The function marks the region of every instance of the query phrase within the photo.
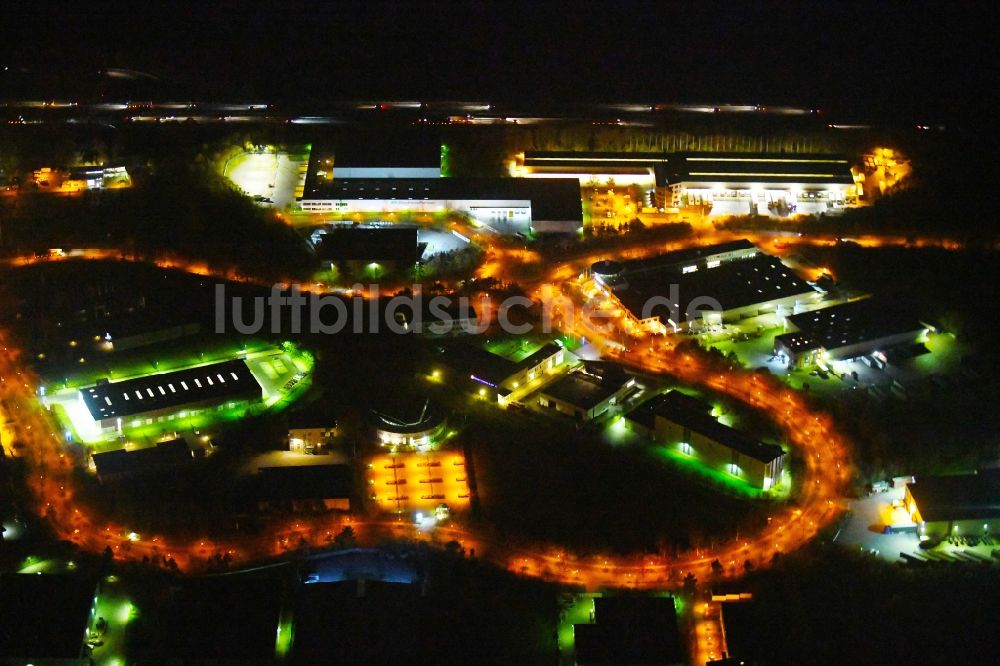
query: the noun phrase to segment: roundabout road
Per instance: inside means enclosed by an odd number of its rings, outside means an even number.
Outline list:
[[[706,366],[702,356],[677,351],[669,347],[621,355],[605,344],[605,355],[651,373],[669,373],[688,383],[705,386],[768,414],[784,433],[795,454],[803,461],[797,504],[772,517],[764,531],[705,550],[693,550],[669,559],[657,556],[582,556],[550,546],[519,548],[463,527],[459,522],[438,527],[430,535],[419,532],[408,521],[392,517],[376,520],[347,517],[288,520],[257,536],[224,540],[210,538],[183,540],[145,534],[141,526],[126,526],[93,514],[74,501],[73,468],[79,464],[36,397],[38,381],[10,336],[0,329],[0,393],[31,471],[28,481],[36,499],[36,513],[48,519],[55,535],[91,552],[110,550],[117,559],[148,560],[187,571],[203,570],[212,559],[223,558],[235,564],[292,555],[304,549],[325,547],[342,528],[350,524],[362,542],[373,542],[388,535],[427,540],[440,544],[455,539],[465,548],[516,573],[592,589],[605,586],[657,588],[675,587],[688,572],[703,580],[712,576],[711,562],[718,559],[728,572],[750,558],[756,567],[767,566],[776,552],[788,552],[806,543],[838,515],[840,492],[850,477],[849,446],[827,415],[813,411],[801,396],[771,378],[740,370],[720,373]],[[140,261],[109,250],[87,250],[50,258],[28,257],[4,261],[10,267],[66,258]],[[544,300],[561,298],[559,284],[578,272],[568,263],[555,267],[543,281],[533,286]],[[204,265],[176,260],[156,260],[157,265],[223,279],[257,280],[213,272]],[[563,326],[598,342],[602,333],[585,327],[582,321],[563,322]],[[498,260],[518,261],[526,255],[495,248]],[[625,248],[616,252],[620,256],[636,252]]]

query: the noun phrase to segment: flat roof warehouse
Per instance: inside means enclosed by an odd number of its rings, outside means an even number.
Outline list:
[[[484,201],[530,201],[533,218],[549,220],[578,221],[582,223],[582,209],[579,180],[571,178],[533,179],[511,178],[340,178],[332,180],[307,182],[302,200],[317,200]]]
[[[243,359],[227,361],[168,373],[152,375],[118,382],[106,383],[80,390],[80,396],[94,419],[98,421],[110,418],[123,417],[154,411],[176,408],[193,403],[243,396],[252,392],[259,394],[262,390]]]

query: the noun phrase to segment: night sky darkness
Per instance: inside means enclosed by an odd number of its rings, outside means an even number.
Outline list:
[[[561,101],[758,103],[822,107],[864,119],[902,119],[930,123],[988,119],[997,63],[990,53],[995,15],[990,3],[855,3],[765,2],[672,4],[659,2],[590,3],[496,2],[466,6],[456,2],[396,3],[374,2],[165,3],[153,9],[137,2],[53,4],[5,7],[0,25],[0,65],[32,66],[32,76],[5,76],[2,96],[57,93],[88,94],[86,72],[106,67],[127,67],[159,75],[151,97],[256,98],[269,101],[380,98],[446,99],[471,98],[530,103]]]

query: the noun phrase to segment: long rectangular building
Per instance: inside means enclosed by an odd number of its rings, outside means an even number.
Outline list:
[[[721,423],[711,415],[711,404],[673,390],[655,397],[635,410],[627,417],[632,423],[632,429],[646,434],[654,439],[677,447],[680,453],[690,457],[708,467],[741,479],[758,488],[767,490],[780,482],[786,454],[780,446],[763,442],[741,431]]]
[[[226,361],[172,372],[150,375],[117,382],[104,382],[79,391],[79,398],[102,431],[119,430],[181,416],[192,415],[210,407],[259,401],[262,397],[262,388],[243,359]]]
[[[577,177],[581,183],[591,180],[636,185],[656,192],[657,205],[662,207],[709,206],[712,214],[723,215],[756,214],[783,217],[798,213],[816,214],[835,210],[850,202],[858,192],[848,159],[844,155],[783,153],[531,151],[519,155],[515,169],[517,175],[532,178]]]
[[[540,233],[573,233],[582,226],[582,203],[579,182],[574,179],[559,178],[540,180],[509,178],[337,178],[332,180],[314,179],[307,181],[300,204],[304,211],[324,213],[430,213],[450,210],[465,213],[481,224],[496,228],[500,231],[519,228]]]
[[[974,474],[943,476],[918,476],[915,482],[906,486],[904,505],[917,525],[918,532],[922,537],[969,536],[997,535],[1000,524],[1000,470],[990,470]]]

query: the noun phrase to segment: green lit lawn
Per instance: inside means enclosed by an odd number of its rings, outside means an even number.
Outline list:
[[[574,338],[556,333],[555,334],[530,333],[523,336],[491,336],[487,342],[483,345],[486,350],[515,362],[518,362],[529,356],[546,344],[555,341],[560,343],[570,351],[579,348],[580,343]]]
[[[701,463],[693,456],[684,454],[678,450],[676,445],[655,444],[648,447],[647,451],[657,459],[665,461],[686,473],[715,485],[720,486],[733,493],[755,499],[772,497],[771,493],[763,491],[744,480],[722,471]]]

